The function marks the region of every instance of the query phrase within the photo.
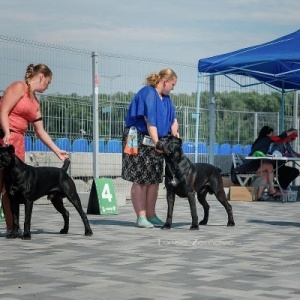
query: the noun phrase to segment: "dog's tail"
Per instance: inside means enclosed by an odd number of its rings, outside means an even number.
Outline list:
[[[62,168],[65,172],[66,171],[68,170],[70,163],[71,162],[69,158],[67,158],[66,160],[65,158]]]

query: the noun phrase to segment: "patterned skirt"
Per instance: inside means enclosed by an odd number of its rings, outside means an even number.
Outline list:
[[[122,159],[122,178],[128,181],[140,184],[152,184],[161,183],[163,180],[163,170],[164,162],[163,155],[158,154],[154,147],[142,145],[144,134],[138,132],[138,154],[134,155],[126,154],[123,150]],[[129,128],[125,128],[123,135],[122,144],[124,150],[127,140]]]

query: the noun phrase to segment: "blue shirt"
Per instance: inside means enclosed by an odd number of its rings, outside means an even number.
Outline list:
[[[161,99],[155,88],[150,86],[146,86],[139,90],[133,99],[129,107],[125,121],[126,127],[136,126],[137,130],[143,133],[148,134],[147,126],[144,117],[145,117],[151,126],[155,126],[157,129],[159,139],[160,138],[170,133],[172,124],[176,118],[175,109],[170,97],[165,95]]]

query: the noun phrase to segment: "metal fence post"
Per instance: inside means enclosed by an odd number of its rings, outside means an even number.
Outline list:
[[[98,55],[94,52],[92,52],[92,85],[93,89],[92,93],[93,97],[93,143],[94,141],[93,150],[93,175],[94,179],[99,177],[99,125],[98,96],[99,93],[98,88],[99,81],[98,70]]]

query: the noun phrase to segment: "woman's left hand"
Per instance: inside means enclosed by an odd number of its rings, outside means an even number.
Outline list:
[[[59,159],[63,161],[68,158],[69,158],[69,157],[68,153],[64,150],[59,150],[58,154],[57,152],[56,154]]]

